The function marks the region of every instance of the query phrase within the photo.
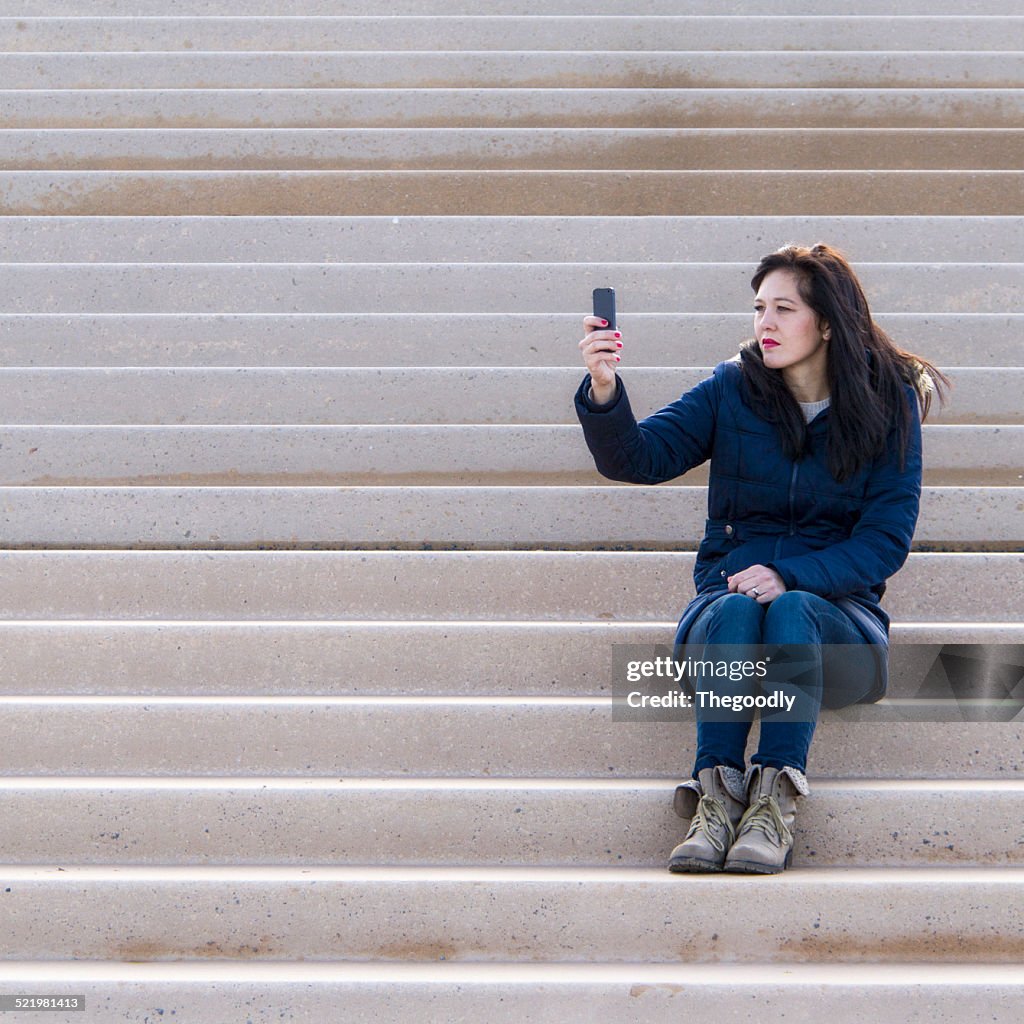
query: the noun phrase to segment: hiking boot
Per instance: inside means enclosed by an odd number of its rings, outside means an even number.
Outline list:
[[[755,764],[749,769],[748,788],[748,806],[739,823],[735,840],[727,855],[724,867],[726,872],[767,874],[783,872],[789,865],[792,857],[793,839],[791,828],[794,821],[797,796],[808,791],[802,772],[795,769],[781,769]]]
[[[698,771],[699,785],[692,781],[676,789],[675,810],[682,817],[691,817],[691,823],[685,838],[672,852],[668,868],[673,872],[705,872],[722,871],[727,853],[736,835],[736,827],[745,809],[744,801],[735,795],[742,791],[738,784],[741,777],[739,770],[719,765]]]

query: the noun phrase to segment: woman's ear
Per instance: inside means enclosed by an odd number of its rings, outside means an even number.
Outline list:
[[[825,342],[829,341],[831,337],[831,330],[829,325],[827,322],[823,322],[821,329],[822,337]]]

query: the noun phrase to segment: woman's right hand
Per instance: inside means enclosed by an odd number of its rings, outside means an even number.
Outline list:
[[[586,316],[583,322],[587,335],[578,343],[591,378],[592,400],[599,405],[608,403],[614,397],[616,389],[616,364],[621,360],[618,352],[622,347],[621,332],[604,329],[608,322],[593,316]]]

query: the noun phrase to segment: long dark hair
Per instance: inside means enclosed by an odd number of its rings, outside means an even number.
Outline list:
[[[885,451],[887,438],[895,425],[902,467],[904,463],[912,414],[903,384],[912,384],[926,418],[935,391],[943,405],[951,381],[928,360],[899,348],[872,319],[865,293],[847,259],[832,247],[820,243],[811,247],[788,245],[762,258],[751,281],[755,294],[768,273],[783,269],[795,275],[802,300],[816,313],[821,328],[828,324],[827,374],[830,397],[827,451],[829,470],[838,482],[847,480]],[[808,431],[804,417],[781,372],[765,366],[759,344],[752,339],[742,345],[739,357],[748,393],[757,412],[778,427],[787,457],[797,461],[806,454]]]

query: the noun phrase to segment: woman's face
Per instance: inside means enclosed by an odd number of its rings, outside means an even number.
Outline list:
[[[754,330],[766,367],[782,371],[800,370],[800,376],[826,374],[826,347],[816,313],[801,298],[797,277],[789,271],[780,269],[771,272],[764,278],[755,298]]]

